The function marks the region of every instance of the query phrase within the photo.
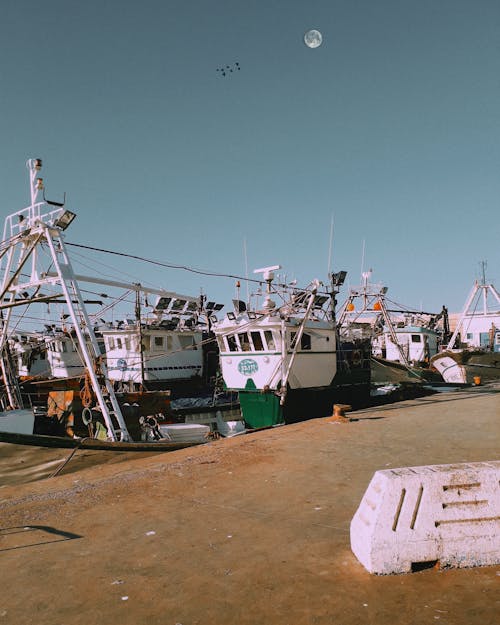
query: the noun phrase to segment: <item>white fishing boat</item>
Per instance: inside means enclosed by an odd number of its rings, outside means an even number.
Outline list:
[[[483,271],[483,278],[481,282],[476,280],[467,299],[454,331],[448,343],[443,350],[431,358],[431,364],[442,376],[445,381],[450,383],[469,384],[500,379],[500,294],[492,283],[487,283]]]
[[[117,381],[108,372],[104,338],[100,327],[88,314],[79,284],[81,278],[74,273],[65,242],[65,231],[76,215],[65,208],[65,202],[46,201],[43,180],[37,176],[42,164],[40,159],[30,159],[28,164],[31,198],[31,205],[6,217],[0,252],[0,361],[4,384],[0,398],[3,409],[0,413],[0,434],[37,437],[52,418],[49,408],[34,414],[19,384],[19,369],[10,354],[10,346],[15,346],[22,361],[26,341],[17,339],[17,325],[11,311],[21,309],[23,316],[29,307],[42,303],[47,309],[53,303],[65,309],[60,325],[48,325],[43,338],[51,368],[52,379],[34,382],[40,394],[47,394],[60,412],[70,414],[61,430],[76,438],[75,412],[80,409],[84,437],[106,438],[106,442],[129,442],[131,437],[122,408],[133,422],[128,421],[137,442],[140,436],[139,420],[148,406],[163,406],[166,410],[157,414],[161,418],[175,418],[169,413],[170,391],[120,389],[121,402],[115,391],[115,382],[123,382],[123,366],[113,368],[122,375]],[[186,378],[185,369],[195,370],[194,378],[199,372],[202,349],[195,339],[202,336],[201,323],[194,327],[193,318],[194,298],[185,298],[158,288],[153,334],[149,334],[149,329],[139,315],[133,329],[107,325],[107,338],[118,344],[121,339],[126,347],[127,337],[131,338],[129,356],[146,353],[145,344],[149,341],[155,358],[163,353],[157,349],[162,339],[164,351],[175,356],[170,362],[174,377]],[[124,284],[102,278],[89,280],[83,275],[82,280],[121,288]],[[124,286],[138,295],[146,290],[139,284]],[[186,353],[196,355],[196,362],[191,369],[189,359],[182,361]],[[209,302],[204,309],[212,314],[218,305]],[[182,321],[173,328],[174,312]],[[41,428],[37,426],[44,418],[47,423]],[[131,343],[138,334],[141,342]]]
[[[338,341],[333,303],[335,294],[345,278],[345,272],[333,274],[332,291],[321,290],[322,284],[316,280],[303,290],[291,285],[274,285],[275,272],[280,265],[257,270],[267,284],[265,298],[261,307],[252,307],[241,302],[219,322],[213,325],[213,329],[218,341],[222,375],[227,388],[238,392],[243,417],[248,427],[259,428],[331,414],[334,402],[361,403],[369,396],[369,359],[366,352],[366,343],[355,341],[343,346]]]
[[[382,384],[408,382],[439,381],[440,377],[429,369],[430,358],[437,353],[442,337],[448,330],[447,311],[444,307],[440,314],[406,310],[401,307],[395,309],[388,306],[386,296],[388,288],[381,284],[370,283],[371,270],[363,273],[362,286],[351,288],[347,299],[339,312],[339,321],[341,336],[362,336],[371,338],[372,350],[371,354],[372,384]]]
[[[139,386],[150,389],[170,389],[173,397],[191,396],[210,388],[209,381],[216,375],[217,353],[215,340],[210,337],[210,318],[217,311],[222,309],[224,305],[211,302],[206,303],[204,296],[196,298],[175,293],[159,295],[150,314],[138,314],[135,319],[130,319],[108,326],[102,330],[102,334],[110,379],[126,388],[135,388]]]
[[[42,336],[38,332],[18,331],[11,334],[8,340],[8,346],[18,377],[22,380],[27,380],[38,377],[45,377],[49,375],[50,371],[50,366],[47,359],[46,346]]]

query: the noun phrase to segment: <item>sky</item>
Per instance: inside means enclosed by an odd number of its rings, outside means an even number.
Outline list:
[[[281,263],[283,277],[305,285],[315,278],[326,280],[329,271],[348,270],[348,278],[338,301],[346,298],[348,286],[359,285],[361,270],[373,269],[373,281],[387,285],[389,298],[409,307],[438,312],[444,303],[452,311],[460,311],[484,260],[488,279],[500,286],[499,206],[500,190],[500,3],[496,0],[170,0],[45,0],[3,0],[0,21],[0,169],[2,219],[30,203],[26,159],[42,157],[47,198],[59,200],[67,193],[67,207],[78,215],[66,233],[67,241],[217,273],[253,277],[253,269]],[[72,248],[75,269],[195,295],[203,289],[208,297],[229,305],[235,294],[235,280],[160,267]],[[322,32],[323,45],[310,50],[302,38],[311,27]],[[218,69],[229,65],[236,70],[223,76]],[[256,287],[241,285],[243,298]]]

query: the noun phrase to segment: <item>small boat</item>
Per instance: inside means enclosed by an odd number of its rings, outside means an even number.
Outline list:
[[[481,282],[476,280],[468,297],[455,329],[446,347],[431,358],[431,366],[440,373],[445,381],[449,383],[470,384],[477,384],[483,381],[492,381],[500,379],[500,294],[492,283],[487,283],[483,272],[483,278]]]
[[[265,299],[260,309],[235,299],[235,309],[213,326],[219,347],[221,371],[227,389],[238,392],[242,415],[247,428],[255,429],[332,414],[334,402],[361,405],[369,399],[370,384],[369,343],[354,339],[344,343],[339,342],[334,312],[334,297],[345,278],[346,272],[331,275],[333,283],[329,291],[322,291],[320,282],[315,280],[306,288],[300,289],[293,285],[274,285],[275,270],[282,268],[278,265],[254,271],[262,274],[266,285]],[[274,296],[280,300],[279,305],[273,300]]]

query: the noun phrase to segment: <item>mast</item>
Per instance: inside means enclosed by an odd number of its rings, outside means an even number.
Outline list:
[[[141,375],[141,385],[145,390],[145,378],[144,355],[143,335],[142,331],[141,310],[140,294],[140,290],[138,288],[136,291],[135,312],[137,329],[139,334],[140,365]],[[140,288],[140,283],[136,285]]]

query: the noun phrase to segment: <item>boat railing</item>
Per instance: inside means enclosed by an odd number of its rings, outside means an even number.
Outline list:
[[[62,207],[46,212],[42,212],[42,207],[48,206],[47,201],[42,201],[20,210],[6,217],[4,226],[3,241],[16,236],[36,225],[40,221],[50,226],[54,225],[64,212],[66,210]]]

